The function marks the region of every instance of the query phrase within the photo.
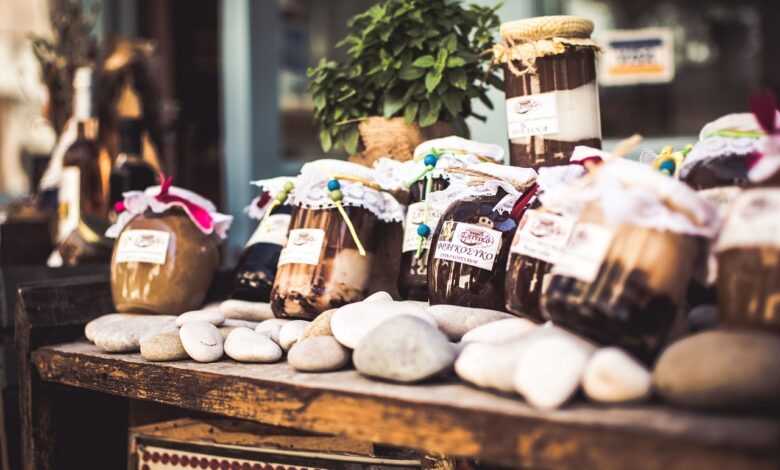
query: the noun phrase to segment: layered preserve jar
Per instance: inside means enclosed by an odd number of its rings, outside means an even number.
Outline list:
[[[550,16],[533,18],[501,24],[501,43],[494,47],[494,62],[504,65],[507,123],[511,165],[535,168],[546,166],[567,164],[576,145],[601,148],[601,129],[595,58],[598,47],[590,38],[593,28],[593,22],[582,18],[567,16]]]
[[[252,184],[261,187],[262,195],[254,199],[246,211],[252,219],[258,220],[257,227],[246,244],[235,270],[234,288],[231,297],[243,300],[268,303],[281,251],[286,243],[292,212],[290,201],[295,179],[291,177],[278,177],[272,179],[256,181]]]
[[[739,195],[730,210],[727,220],[715,246],[717,261],[717,291],[721,322],[727,325],[759,327],[780,331],[780,216],[780,189],[761,188],[746,190]]]
[[[444,190],[449,184],[450,170],[462,168],[482,162],[502,163],[504,155],[503,149],[497,145],[481,143],[454,136],[426,141],[415,149],[414,159],[401,164],[400,172],[409,188],[410,196],[404,227],[400,274],[398,281],[400,295],[406,299],[423,301],[428,300],[428,277],[427,270],[430,247],[430,236],[421,235],[436,228],[441,213],[426,202],[427,193]]]
[[[107,232],[108,237],[117,238],[111,260],[111,286],[114,303],[119,312],[176,315],[201,307],[219,264],[219,244],[226,236],[233,217],[218,213],[211,202],[189,191],[170,186],[170,179],[166,184],[149,188],[144,192],[126,192],[117,221]]]
[[[452,173],[463,175],[445,190],[429,194],[428,202],[443,213],[431,238],[431,251],[428,262],[428,284],[429,300],[431,304],[451,304],[469,307],[503,310],[505,303],[504,297],[505,269],[510,243],[517,227],[517,223],[536,190],[535,181],[536,174],[533,170],[486,163],[480,163]]]
[[[719,223],[718,210],[685,185],[642,164],[617,158],[602,165],[589,176],[547,197],[551,203],[577,201],[583,205],[563,253],[552,269],[549,283],[543,291],[542,310],[547,319],[603,344],[624,347],[649,362],[663,344],[684,307],[686,291],[709,238],[715,236]]]
[[[320,160],[305,164],[297,180],[291,205],[293,206],[287,244],[281,252],[271,294],[271,307],[276,317],[312,319],[323,311],[363,299],[367,293],[375,250],[376,231],[381,229],[383,223],[400,223],[403,219],[403,207],[375,181],[373,170],[364,166],[337,160]]]
[[[545,205],[539,201],[543,194],[580,177],[585,173],[585,169],[580,163],[564,166],[540,168],[537,180],[539,193],[520,221],[511,245],[507,265],[505,290],[506,294],[506,309],[514,314],[538,322],[544,322],[540,302],[542,290],[551,268],[561,255],[576,222],[576,215],[569,210]]]

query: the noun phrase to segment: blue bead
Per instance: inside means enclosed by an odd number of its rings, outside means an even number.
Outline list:
[[[435,167],[436,164],[438,159],[435,154],[428,154],[424,159],[424,163],[426,166]]]
[[[660,170],[663,171],[665,170],[671,173],[674,173],[676,166],[675,160],[668,160],[662,161],[659,167]]]
[[[327,186],[328,190],[331,191],[335,191],[340,189],[341,187],[339,181],[335,179],[333,179],[328,181]]]
[[[427,237],[430,235],[431,231],[430,227],[428,225],[424,224],[420,224],[417,228],[417,234],[422,237]]]

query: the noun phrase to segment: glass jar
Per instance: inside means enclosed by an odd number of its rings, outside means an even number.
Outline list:
[[[780,331],[780,246],[780,189],[762,189],[746,190],[735,200],[715,248],[717,259],[717,291],[721,323],[726,325],[756,327]]]
[[[271,307],[276,317],[312,319],[324,311],[361,300],[366,296],[375,248],[374,244],[375,236],[374,231],[377,226],[377,217],[368,210],[358,207],[345,208],[358,236],[367,252],[365,256],[361,255],[338,209],[311,209],[293,207],[287,244],[281,253],[271,295]]]
[[[111,288],[115,306],[119,312],[177,315],[198,308],[202,305],[219,264],[218,238],[214,235],[203,234],[182,209],[174,208],[162,213],[148,211],[136,216],[125,225],[114,248],[111,264]]]
[[[421,180],[410,186],[410,200],[405,221],[399,282],[399,291],[403,299],[424,301],[428,301],[428,263],[430,248],[430,239],[426,239],[422,250],[418,256],[417,250],[419,242],[418,227],[424,222],[431,228],[436,227],[441,213],[429,207],[427,220],[425,220],[425,180]],[[433,178],[431,191],[439,191],[445,189],[449,183],[443,178]]]
[[[507,123],[511,165],[534,168],[568,164],[575,146],[582,145],[601,148],[601,128],[595,60],[597,46],[590,38],[593,28],[593,22],[582,18],[567,16],[552,16],[527,19],[501,24],[502,43],[495,48],[494,60],[504,65]]]

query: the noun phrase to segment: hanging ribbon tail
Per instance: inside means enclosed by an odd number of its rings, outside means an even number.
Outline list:
[[[512,219],[519,223],[529,203],[533,197],[537,194],[538,190],[538,186],[535,182],[530,188],[525,191],[515,204],[510,215]]]
[[[752,169],[761,159],[764,155],[760,152],[755,151],[757,152],[753,152],[747,156],[745,160],[745,164],[748,170]]]
[[[183,198],[173,195],[167,194],[167,188],[164,194],[161,188],[161,194],[155,197],[160,202],[168,204],[174,204],[184,209],[195,223],[203,230],[210,233],[214,227],[214,220],[206,209]],[[168,183],[168,188],[171,186]]]
[[[264,191],[260,196],[257,202],[257,207],[261,209],[265,207],[271,199],[270,193],[268,191]]]
[[[765,91],[765,92],[752,96],[750,100],[750,104],[751,110],[759,124],[766,133],[771,135],[777,133],[776,122],[776,99],[774,93],[770,91]]]
[[[349,217],[341,202],[335,202],[336,207],[344,220],[360,255],[362,256],[366,256],[366,252],[360,240],[352,222]]]
[[[169,195],[168,194],[173,182],[173,177],[171,176],[166,177],[164,173],[160,172],[159,177],[161,182],[159,196]]]

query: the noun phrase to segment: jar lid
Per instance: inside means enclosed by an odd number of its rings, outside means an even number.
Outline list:
[[[517,189],[522,189],[535,181],[537,175],[536,171],[530,168],[526,168],[492,163],[482,162],[473,165],[469,165],[468,169],[494,177],[501,179],[509,183]]]
[[[260,188],[263,193],[259,196],[255,197],[249,205],[243,211],[248,214],[250,218],[258,220],[262,219],[271,202],[281,194],[286,193],[286,198],[278,205],[289,205],[292,199],[296,178],[287,176],[283,176],[268,179],[252,181],[251,184]],[[288,191],[288,183],[293,189]]]
[[[457,136],[449,136],[447,137],[429,140],[422,143],[415,148],[414,157],[421,160],[427,155],[431,153],[442,155],[450,155],[454,157],[465,155],[475,157],[480,161],[490,161],[498,163],[503,162],[504,158],[504,151],[502,147],[495,144],[483,143],[467,139]]]
[[[296,206],[312,209],[331,209],[337,206],[330,197],[329,181],[335,178],[339,183],[339,189],[342,195],[341,204],[346,207],[361,207],[371,212],[381,220],[385,222],[402,222],[404,215],[403,206],[388,192],[394,188],[389,188],[380,183],[373,169],[365,166],[345,161],[329,159],[323,159],[307,163],[302,167],[300,175],[296,178],[295,189],[292,195],[291,204]]]
[[[503,23],[500,27],[501,37],[514,41],[533,41],[556,38],[589,38],[593,32],[594,26],[593,22],[585,18],[574,16],[559,15],[557,16],[548,16],[536,17]]]

